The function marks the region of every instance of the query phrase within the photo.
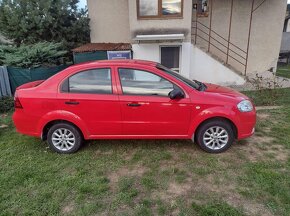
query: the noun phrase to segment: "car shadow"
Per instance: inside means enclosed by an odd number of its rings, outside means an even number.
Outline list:
[[[171,148],[190,149],[198,149],[200,148],[196,144],[189,140],[93,140],[91,141],[85,141],[82,147],[81,151],[86,151],[86,149],[90,149],[92,148],[96,150],[99,149],[112,149],[110,150],[117,149],[134,149],[138,148],[151,149],[162,149],[166,148],[173,149]]]

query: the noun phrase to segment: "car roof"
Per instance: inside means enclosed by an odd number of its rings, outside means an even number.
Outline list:
[[[94,66],[103,65],[113,65],[111,66],[118,65],[142,65],[151,66],[155,67],[158,63],[156,62],[143,60],[127,59],[122,60],[122,59],[120,60],[101,60],[88,62],[77,64],[76,64],[72,67],[77,66],[91,65],[90,66],[96,65]]]

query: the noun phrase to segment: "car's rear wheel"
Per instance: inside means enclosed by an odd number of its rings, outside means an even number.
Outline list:
[[[200,147],[205,151],[211,153],[220,153],[226,151],[233,143],[235,139],[233,129],[229,123],[223,120],[213,120],[205,123],[201,125],[197,132],[196,136],[196,140]]]
[[[58,153],[64,154],[68,154],[76,152],[81,146],[83,140],[80,131],[74,126],[67,123],[59,123],[54,125],[49,129],[47,139],[49,145],[52,150]]]

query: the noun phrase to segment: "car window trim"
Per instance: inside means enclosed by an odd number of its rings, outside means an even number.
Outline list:
[[[117,67],[117,72],[119,81],[121,86],[122,94],[123,95],[131,96],[135,96],[156,97],[169,98],[169,96],[156,95],[140,94],[124,94],[122,82],[120,75],[119,70],[122,69],[137,70],[147,72],[162,78],[169,82],[174,86],[178,87],[184,94],[185,95],[186,95],[183,89],[178,85],[164,77],[158,74],[156,74],[153,72],[149,71],[145,69],[139,68],[139,69],[135,67]]]
[[[77,72],[73,74],[68,75],[62,82],[60,86],[60,93],[75,94],[81,94],[98,95],[114,95],[113,86],[113,71],[111,67],[104,67],[99,68],[95,68],[85,69]],[[69,79],[73,76],[78,74],[84,72],[92,70],[97,70],[99,69],[108,69],[110,70],[111,84],[111,93],[104,94],[103,92],[103,94],[99,93],[90,93],[76,92],[78,93],[74,92],[70,92],[69,83],[70,83]],[[68,90],[69,91],[65,92],[62,90],[62,86],[64,85],[67,80],[68,84]]]

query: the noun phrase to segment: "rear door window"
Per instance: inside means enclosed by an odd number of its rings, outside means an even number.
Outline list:
[[[111,70],[107,68],[103,68],[105,69],[95,69],[83,71],[76,74],[72,76],[63,84],[62,89],[67,88],[67,91],[71,93],[76,93],[97,94],[112,94],[112,85],[111,74]]]

